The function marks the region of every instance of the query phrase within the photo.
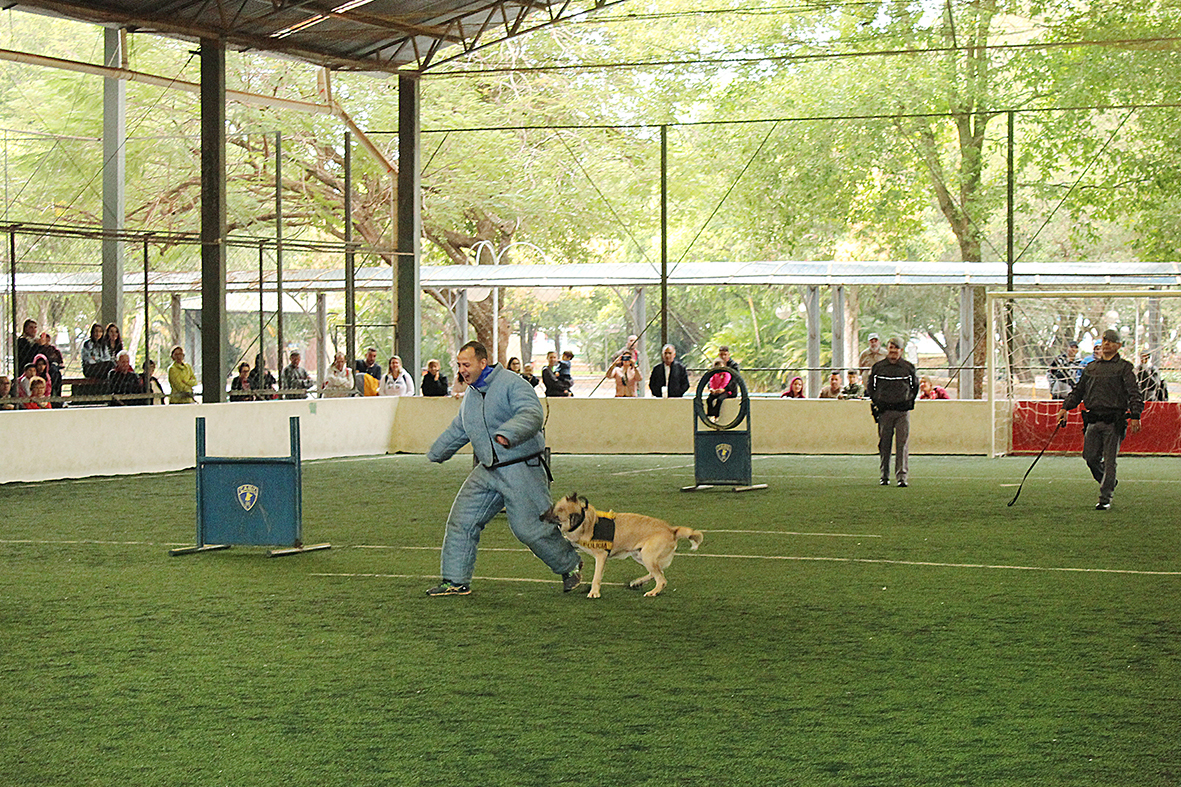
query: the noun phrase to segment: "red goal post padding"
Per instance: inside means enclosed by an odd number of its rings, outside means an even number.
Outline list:
[[[1161,402],[1147,402],[1144,409],[1141,432],[1133,434],[1129,431],[1121,446],[1120,454],[1181,455],[1181,403]],[[1015,401],[1012,425],[1012,455],[1034,455],[1041,451],[1054,430],[1061,403],[1053,400],[1027,401]],[[1082,451],[1083,435],[1081,410],[1077,408],[1069,414],[1068,421],[1051,444],[1046,453],[1076,453]]]

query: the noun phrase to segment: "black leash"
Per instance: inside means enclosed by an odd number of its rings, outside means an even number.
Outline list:
[[[1009,508],[1015,504],[1021,492],[1025,482],[1034,467],[1048,448],[1056,435],[1063,425],[1061,421],[1058,421],[1053,432],[1023,477],[1021,482],[1013,499],[1007,504]]]

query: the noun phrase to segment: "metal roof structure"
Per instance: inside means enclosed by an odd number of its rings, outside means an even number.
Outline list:
[[[767,261],[763,262],[693,262],[670,267],[669,286],[875,285],[1005,287],[1007,266],[1001,262],[885,262]],[[421,289],[457,289],[494,287],[554,288],[609,286],[630,287],[660,287],[660,270],[649,264],[582,263],[578,264],[440,265],[420,267]],[[1091,263],[1019,263],[1015,271],[1015,286],[1023,288],[1093,287],[1114,285],[1130,287],[1181,287],[1181,263]],[[78,273],[17,273],[18,293],[93,293],[101,291],[101,272],[96,270]],[[344,269],[291,269],[283,273],[284,292],[344,292]],[[148,273],[148,288],[153,292],[195,293],[201,290],[200,271]],[[355,288],[359,291],[389,291],[393,285],[391,268],[371,266],[356,269]],[[257,293],[259,281],[257,271],[233,271],[227,276],[226,293]],[[123,286],[127,292],[143,291],[143,273],[126,273]],[[274,276],[264,278],[264,290],[275,288]]]
[[[223,40],[230,48],[274,54],[315,64],[336,70],[405,73],[423,70],[518,35],[616,3],[620,0],[369,0],[19,0],[5,4],[5,9],[45,14],[194,41],[205,39]]]

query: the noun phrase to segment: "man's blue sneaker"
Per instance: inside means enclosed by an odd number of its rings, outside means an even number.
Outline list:
[[[443,580],[440,584],[427,590],[427,596],[434,596],[461,595],[467,595],[471,593],[470,585],[466,584],[454,583],[448,580]]]
[[[570,592],[579,586],[582,581],[582,573],[583,563],[581,559],[576,569],[563,575],[563,592]]]

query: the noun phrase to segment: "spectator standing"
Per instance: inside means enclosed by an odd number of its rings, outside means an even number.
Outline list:
[[[327,371],[321,386],[321,396],[329,398],[351,396],[354,387],[352,371],[347,365],[345,355],[339,352],[335,356],[333,362]]]
[[[185,362],[185,350],[179,345],[172,348],[170,356],[172,360],[168,373],[171,393],[169,399],[169,404],[187,404],[195,401],[193,392],[197,382],[193,368]]]
[[[290,351],[289,356],[289,364],[280,372],[280,389],[285,389],[289,392],[283,395],[285,399],[294,400],[307,399],[307,390],[313,387],[313,383],[308,372],[301,365],[302,355],[297,351]]]
[[[1078,353],[1078,342],[1071,340],[1067,344],[1063,352],[1050,363],[1047,372],[1051,398],[1057,400],[1064,400],[1078,380],[1084,365],[1077,357]]]
[[[818,395],[818,398],[825,399],[839,399],[841,391],[841,377],[838,371],[831,372],[828,385],[822,389]]]
[[[885,359],[887,355],[887,350],[881,346],[880,338],[877,333],[870,333],[867,338],[868,342],[868,347],[860,355],[858,361],[858,366],[860,370],[860,374],[865,380],[868,385],[868,375],[870,370],[877,362]]]
[[[632,356],[628,353],[624,353],[620,358],[617,364],[609,371],[607,376],[615,381],[615,397],[636,397],[638,385],[641,379],[641,374],[634,364]]]
[[[539,378],[533,374],[533,363],[525,363],[522,370],[521,375],[532,387],[536,388],[539,383],[541,382]]]
[[[37,347],[37,322],[32,319],[26,319],[23,324],[22,333],[17,339],[17,367],[23,369],[26,364],[33,362],[35,356],[38,352]]]
[[[1066,423],[1068,411],[1083,403],[1084,442],[1082,455],[1093,477],[1100,485],[1096,510],[1110,510],[1112,496],[1117,483],[1116,466],[1119,449],[1129,427],[1134,434],[1140,431],[1143,402],[1132,363],[1120,357],[1118,352],[1122,344],[1118,332],[1108,329],[1103,334],[1098,358],[1086,366],[1078,383],[1062,403],[1058,416],[1059,426]]]
[[[81,351],[82,369],[85,378],[105,381],[114,363],[114,359],[106,342],[104,328],[99,322],[91,325],[89,338],[83,343]]]
[[[858,369],[849,369],[847,373],[848,384],[840,391],[839,399],[859,399],[864,398],[865,394],[864,387],[860,381],[860,374]]]
[[[521,361],[516,357],[509,358],[505,368],[509,371],[519,375],[521,372]]]
[[[931,400],[950,400],[951,398],[945,388],[933,385],[931,379],[927,376],[922,376],[919,381],[920,399]]]
[[[7,375],[0,375],[0,411],[10,411],[16,409],[14,403],[7,401],[3,401],[11,398],[11,381]]]
[[[357,373],[362,373],[370,375],[376,381],[380,381],[383,373],[381,368],[376,360],[378,351],[375,347],[371,346],[366,349],[366,353],[363,360],[357,360],[354,364],[354,378]]]
[[[1140,353],[1140,365],[1136,370],[1137,381],[1144,401],[1168,401],[1167,385],[1163,380],[1158,370],[1150,364],[1151,356],[1146,350]]]
[[[389,359],[387,373],[381,377],[378,394],[384,396],[413,396],[415,391],[412,379],[402,366],[400,357],[395,355]]]
[[[739,371],[740,369],[738,362],[732,358],[730,348],[726,344],[718,347],[718,358],[723,361],[723,365],[732,370]]]
[[[571,385],[567,383],[558,376],[559,366],[556,352],[551,351],[547,353],[547,364],[542,371],[542,381],[546,397],[567,397],[572,396]]]
[[[427,367],[421,382],[421,394],[425,397],[440,397],[447,396],[449,392],[447,377],[441,373],[441,363],[436,359],[430,359],[427,363]]]
[[[786,389],[780,395],[781,398],[789,398],[802,399],[806,398],[804,390],[804,384],[801,376],[795,376],[790,381]]]
[[[231,381],[229,398],[230,402],[251,401],[254,397],[251,393],[251,372],[249,364],[245,362],[240,362],[238,369],[238,375]]]
[[[458,351],[457,370],[477,393],[465,395],[458,415],[428,450],[427,459],[439,463],[449,460],[462,446],[470,444],[477,461],[458,492],[447,520],[441,555],[441,583],[427,591],[429,596],[468,595],[482,530],[502,508],[506,511],[511,532],[556,574],[563,577],[563,591],[571,591],[581,583],[581,562],[572,544],[551,525],[541,521],[541,516],[552,504],[544,458],[544,411],[536,395],[520,376],[488,362],[487,351],[479,342],[469,342]]]
[[[122,349],[116,356],[115,366],[108,375],[107,386],[107,392],[111,397],[109,406],[118,406],[139,405],[146,404],[143,395],[145,390],[143,378],[133,367],[131,362],[130,353]]]
[[[901,339],[891,338],[887,346],[887,356],[872,367],[866,388],[872,403],[872,409],[879,433],[880,485],[889,486],[891,443],[895,444],[895,472],[899,488],[908,486],[908,456],[909,416],[919,389],[915,366],[902,357],[903,345]]]
[[[653,396],[659,398],[681,398],[689,390],[690,386],[687,372],[683,364],[676,360],[676,349],[670,344],[666,344],[662,349],[662,363],[654,368],[650,376],[649,389]]]

